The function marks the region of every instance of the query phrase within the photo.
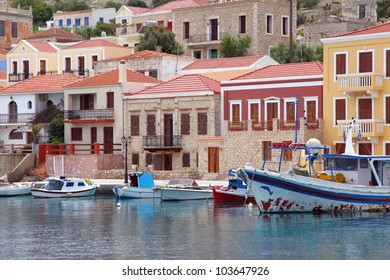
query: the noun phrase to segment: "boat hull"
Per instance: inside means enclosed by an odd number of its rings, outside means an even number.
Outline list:
[[[246,168],[238,172],[241,176],[245,176],[252,190],[260,211],[265,212],[331,212],[354,211],[388,210],[390,205],[390,188],[382,187],[371,187],[359,185],[344,184],[296,175],[292,173],[278,173],[250,168]]]
[[[12,196],[27,195],[31,194],[31,184],[25,184],[17,185],[9,184],[3,185],[3,183],[0,187],[0,196]]]
[[[132,199],[147,198],[151,199],[156,198],[160,198],[160,193],[155,191],[155,189],[148,189],[137,187],[115,187],[113,190],[114,194],[118,195],[120,199]]]
[[[213,192],[214,202],[215,204],[232,205],[240,205],[252,203],[252,204],[256,204],[255,198],[254,197],[252,193],[244,189],[239,189],[232,191],[226,190],[219,188],[213,188]]]
[[[211,189],[207,190],[190,189],[170,188],[163,188],[157,192],[160,193],[160,197],[162,201],[172,201],[191,200],[200,200],[213,199],[213,193]]]
[[[66,191],[68,192],[55,190],[35,189],[31,189],[31,193],[33,197],[38,198],[58,198],[79,197],[92,196],[95,194],[97,187],[93,187],[93,188],[86,189],[74,191]]]

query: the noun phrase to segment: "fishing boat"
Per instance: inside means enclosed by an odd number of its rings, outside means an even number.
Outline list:
[[[155,192],[159,189],[157,187],[155,188],[154,180],[152,174],[148,172],[129,172],[129,183],[119,186],[113,188],[113,191],[117,198],[123,199],[124,198],[159,198],[159,193]]]
[[[170,201],[193,200],[202,200],[213,199],[213,194],[212,190],[210,186],[199,186],[195,180],[187,179],[175,179],[169,181],[167,185],[157,190],[159,194],[162,201]]]
[[[45,183],[42,187],[38,188],[32,188],[31,191],[32,196],[36,198],[61,198],[76,197],[93,196],[99,185],[93,182],[89,179],[74,178],[68,179],[64,176],[58,178],[52,177],[47,179],[47,183]]]
[[[32,183],[0,183],[0,196],[12,196],[27,195],[31,194]]]
[[[257,204],[252,193],[251,189],[244,183],[242,179],[235,177],[233,173],[229,171],[227,175],[229,178],[227,186],[212,186],[213,196],[214,200],[214,204],[219,205],[236,205],[241,206],[245,204],[250,204],[248,203]]]
[[[236,174],[245,181],[247,185],[251,188],[260,212],[317,212],[368,211],[389,210],[390,202],[390,156],[360,155],[355,153],[352,142],[352,133],[354,123],[347,129],[345,153],[341,154],[329,154],[329,149],[321,144],[317,139],[311,139],[305,144],[292,144],[274,143],[267,149],[265,159],[261,169],[254,168],[250,165],[232,170]],[[280,172],[280,166],[286,151],[293,151],[302,149],[305,151],[308,171],[306,176],[296,172],[293,168],[285,172]],[[279,169],[271,170],[267,168],[267,158],[270,151],[274,154],[279,151],[279,159],[272,162],[279,162]]]

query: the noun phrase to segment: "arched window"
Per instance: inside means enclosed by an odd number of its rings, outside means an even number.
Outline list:
[[[17,132],[15,128],[14,130],[11,131],[9,135],[9,139],[12,140],[18,140],[23,139],[23,136],[21,132]]]
[[[18,110],[17,105],[15,101],[11,101],[9,104],[9,122],[12,123],[17,123],[17,118]]]
[[[32,103],[33,102],[29,101],[27,103],[27,108],[30,109],[32,108]]]
[[[53,102],[50,100],[48,100],[46,104],[47,108],[51,107],[52,105],[53,107]]]

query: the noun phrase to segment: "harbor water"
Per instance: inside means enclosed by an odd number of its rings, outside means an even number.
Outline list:
[[[358,213],[330,215],[298,214],[275,214],[269,215],[259,214],[257,207],[215,207],[213,200],[203,201],[162,202],[156,199],[121,200],[121,207],[117,207],[113,196],[100,195],[96,197],[64,199],[35,199],[30,196],[0,198],[0,259],[5,260],[188,260],[383,260],[390,260],[390,213]]]

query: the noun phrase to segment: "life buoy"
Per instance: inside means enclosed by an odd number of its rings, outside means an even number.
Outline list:
[[[342,183],[346,183],[346,180],[344,175],[340,173],[337,173],[334,177],[335,182]]]

